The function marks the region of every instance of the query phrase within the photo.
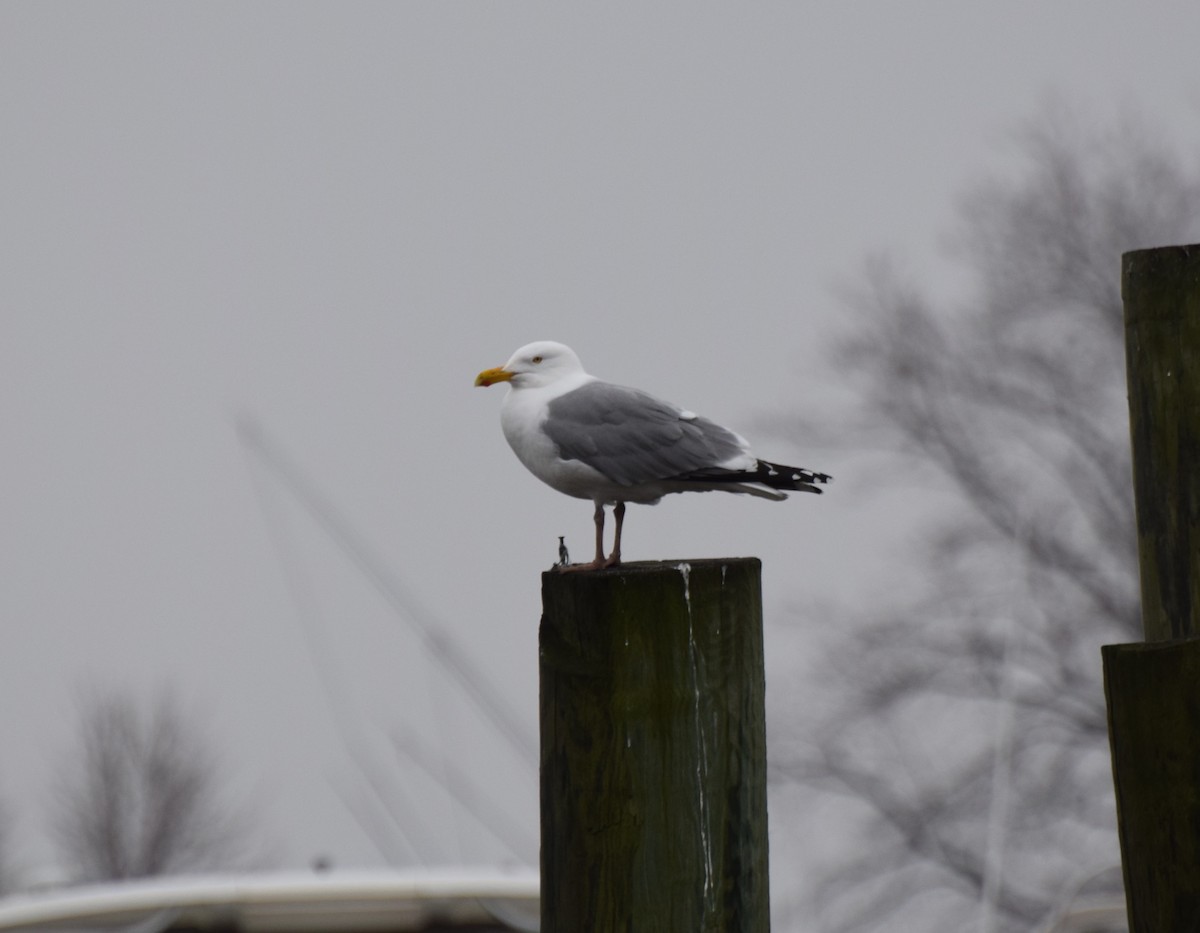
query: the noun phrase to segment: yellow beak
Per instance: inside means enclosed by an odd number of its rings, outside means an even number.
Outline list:
[[[514,374],[506,370],[502,366],[481,371],[476,378],[474,384],[477,388],[481,386],[486,387],[499,382],[506,382],[511,380]]]

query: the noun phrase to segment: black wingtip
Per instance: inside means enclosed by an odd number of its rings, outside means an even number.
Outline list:
[[[811,470],[759,460],[755,474],[757,481],[771,488],[807,491],[819,494],[823,491],[814,484],[824,484],[832,481],[832,475]]]
[[[699,470],[672,478],[678,480],[722,484],[757,484],[772,489],[810,492],[819,494],[823,491],[814,484],[823,484],[832,481],[831,475],[802,468],[789,466],[758,460],[753,470],[732,470],[717,468]]]

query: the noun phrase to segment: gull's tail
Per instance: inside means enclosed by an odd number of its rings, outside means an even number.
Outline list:
[[[802,468],[784,465],[757,459],[753,470],[739,470],[716,468],[708,468],[694,471],[673,478],[681,481],[705,485],[715,489],[725,486],[743,486],[747,484],[755,484],[771,490],[783,490],[804,491],[819,494],[823,491],[817,486],[832,481],[831,475]],[[750,488],[738,491],[757,492],[771,498],[786,498],[782,495],[774,495]]]

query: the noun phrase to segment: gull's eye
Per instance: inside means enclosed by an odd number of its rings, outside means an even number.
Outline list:
[[[535,355],[530,361],[535,364],[539,364],[543,361],[543,357],[540,355]]]

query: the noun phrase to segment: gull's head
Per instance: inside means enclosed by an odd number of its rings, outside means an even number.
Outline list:
[[[476,377],[475,386],[489,386],[499,382],[509,382],[515,387],[535,387],[548,385],[568,377],[584,375],[584,371],[578,356],[568,346],[551,341],[539,341],[524,346],[517,350],[503,366],[485,370]]]

